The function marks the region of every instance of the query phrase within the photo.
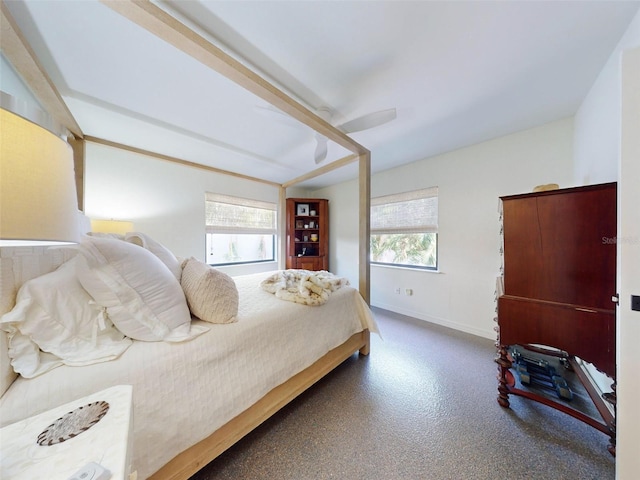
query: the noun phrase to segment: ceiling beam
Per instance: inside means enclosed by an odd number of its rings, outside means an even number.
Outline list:
[[[356,154],[366,154],[367,149],[302,105],[194,31],[148,0],[101,0],[102,3],[182,51],[294,118],[341,146]]]
[[[185,166],[236,177],[277,187],[281,186],[279,183],[226,170],[182,159],[127,145],[88,135],[84,137],[85,141],[93,143],[107,146],[151,157]]]
[[[84,137],[82,131],[50,78],[38,60],[34,52],[21,32],[4,1],[0,2],[1,11],[0,28],[0,43],[2,52],[25,82],[41,104],[43,109],[56,121],[61,124],[78,138]]]
[[[281,187],[287,188],[302,182],[319,176],[354,162],[360,157],[356,154],[352,154],[337,160],[291,180],[283,183]]]

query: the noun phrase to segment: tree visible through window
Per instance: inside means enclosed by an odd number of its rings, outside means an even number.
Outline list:
[[[437,186],[426,189],[373,198],[371,204],[371,263],[430,269],[437,269],[438,192]]]
[[[205,196],[206,228],[206,262],[212,265],[219,265],[271,261],[275,261],[276,213],[276,204],[243,198],[217,194],[207,192]]]

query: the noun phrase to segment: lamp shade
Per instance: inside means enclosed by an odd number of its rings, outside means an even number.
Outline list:
[[[133,231],[133,222],[128,221],[116,220],[103,220],[91,219],[91,232],[107,233],[111,233],[124,235],[125,234]]]
[[[64,140],[45,129],[5,109],[0,110],[0,246],[45,245],[79,242],[78,213],[72,149]]]

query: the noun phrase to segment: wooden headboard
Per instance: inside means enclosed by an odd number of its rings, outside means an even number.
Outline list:
[[[0,251],[0,316],[9,311],[14,307],[18,290],[25,282],[31,279],[53,271],[76,254],[75,249],[65,248],[39,247],[2,247]],[[7,334],[3,330],[0,334],[0,396],[5,392],[17,377],[10,364],[8,352]]]

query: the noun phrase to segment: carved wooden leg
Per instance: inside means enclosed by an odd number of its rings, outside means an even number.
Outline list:
[[[602,397],[613,406],[614,413],[613,418],[609,424],[610,434],[610,442],[607,448],[611,455],[616,456],[616,432],[617,402],[617,384],[615,381],[611,386],[612,392],[603,394]]]
[[[497,400],[500,405],[505,408],[509,408],[510,405],[508,397],[509,391],[507,386],[510,382],[509,378],[511,375],[509,371],[513,363],[509,360],[508,353],[508,346],[496,343],[498,354],[494,361],[498,364],[498,373],[497,377],[498,381],[498,395]]]

